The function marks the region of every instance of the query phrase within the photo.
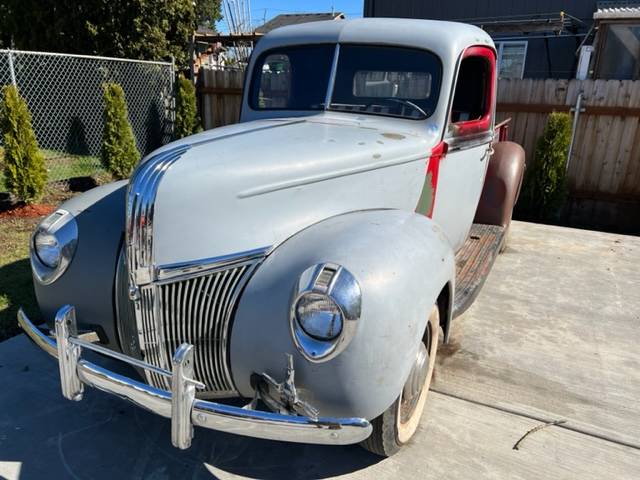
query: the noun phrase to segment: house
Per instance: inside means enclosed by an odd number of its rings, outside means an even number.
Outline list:
[[[593,47],[595,59],[591,66],[594,78],[615,79],[631,79],[635,80],[640,78],[640,2],[599,2],[597,10],[594,15],[594,27],[598,33],[595,39]]]
[[[265,34],[278,27],[318,21],[335,20],[345,20],[345,15],[340,12],[331,12],[329,13],[309,13],[281,14],[276,16],[253,30],[246,31],[242,29],[235,30],[228,33],[220,33],[203,26],[199,27],[192,37],[191,47],[193,54],[190,69],[192,79],[200,67],[216,69],[222,69],[231,65],[236,67],[244,65],[247,61],[255,43]]]
[[[598,2],[594,0],[544,0],[530,1],[496,0],[479,2],[475,0],[449,0],[445,2],[429,0],[364,0],[364,16],[379,17],[425,18],[466,22],[477,25],[491,34],[498,49],[499,74],[501,78],[626,78],[638,78],[640,71],[640,2],[620,1]]]
[[[307,13],[285,14],[281,14],[276,16],[255,29],[256,33],[263,35],[274,29],[279,27],[311,22],[331,20],[345,20],[345,15],[340,12],[331,12],[329,13]]]

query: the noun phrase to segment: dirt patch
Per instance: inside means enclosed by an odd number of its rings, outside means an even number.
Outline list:
[[[45,204],[35,204],[31,205],[25,204],[17,204],[19,205],[14,205],[4,211],[0,211],[0,219],[13,218],[32,218],[41,217],[49,214],[55,210],[56,206]]]

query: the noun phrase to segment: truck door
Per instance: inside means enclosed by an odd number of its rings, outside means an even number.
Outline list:
[[[493,49],[483,46],[475,46],[466,49],[459,63],[453,98],[451,102],[449,118],[443,144],[447,154],[441,156],[438,163],[437,184],[433,206],[432,218],[443,228],[455,251],[462,247],[468,235],[482,190],[490,154],[493,134],[496,80],[496,57]]]

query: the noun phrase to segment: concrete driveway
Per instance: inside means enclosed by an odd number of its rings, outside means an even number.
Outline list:
[[[182,452],[170,447],[170,423],[117,399],[89,389],[83,402],[77,404],[61,399],[56,365],[21,336],[0,344],[0,476],[10,479],[61,478],[97,479],[152,478],[324,478],[333,477],[391,479],[403,478],[624,479],[640,478],[640,238],[515,222],[509,248],[500,258],[473,308],[455,322],[451,344],[441,347],[432,393],[416,439],[397,456],[383,461],[356,446],[342,448],[300,445],[244,438],[198,429],[192,449]],[[530,433],[514,451],[513,446],[529,430],[545,422],[566,421]]]

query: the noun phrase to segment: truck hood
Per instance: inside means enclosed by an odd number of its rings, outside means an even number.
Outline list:
[[[251,122],[221,128],[183,140],[191,146],[167,171],[158,188],[154,210],[153,245],[156,266],[233,254],[265,247],[274,247],[302,229],[329,217],[352,211],[385,208],[415,210],[425,181],[425,160],[437,139],[435,133],[431,136],[366,126],[359,122],[321,117]]]

